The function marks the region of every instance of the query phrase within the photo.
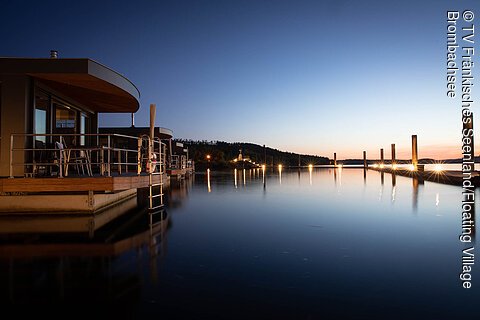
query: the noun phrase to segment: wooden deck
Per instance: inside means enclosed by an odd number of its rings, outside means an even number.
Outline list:
[[[96,177],[72,177],[56,178],[52,177],[44,178],[0,178],[0,192],[6,193],[19,192],[27,192],[31,193],[46,192],[71,192],[94,191],[121,191],[131,189],[143,188],[149,186],[149,175],[120,176],[106,177],[102,176]],[[153,175],[153,183],[160,183],[160,175]],[[166,176],[164,175],[164,181],[166,181]]]
[[[416,178],[421,180],[435,182],[445,184],[453,185],[462,186],[463,180],[463,175],[461,171],[442,171],[438,172],[434,171],[417,171],[413,172],[409,170],[403,169],[392,170],[392,169],[388,167],[382,168],[374,168],[370,167],[367,169],[402,176]],[[473,172],[471,181],[475,187],[480,186],[480,172]]]

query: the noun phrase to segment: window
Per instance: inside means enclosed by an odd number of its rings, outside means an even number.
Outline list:
[[[80,145],[84,146],[85,144],[86,137],[84,135],[86,132],[87,119],[86,115],[82,113],[80,117],[80,131],[79,133],[83,135],[81,136],[80,137]]]
[[[48,119],[47,115],[49,108],[49,97],[41,92],[35,93],[35,102],[34,125],[34,134],[46,134],[48,125],[47,120]],[[38,136],[34,139],[45,144],[47,139],[46,140],[46,136]]]
[[[65,105],[62,105],[58,103],[55,103],[55,127],[58,129],[73,129],[73,131],[75,131],[76,123],[76,112],[69,107]]]

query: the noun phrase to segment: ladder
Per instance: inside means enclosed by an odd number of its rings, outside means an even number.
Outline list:
[[[153,215],[160,213],[162,215],[161,219],[163,220],[164,209],[163,192],[163,175],[165,172],[165,164],[163,163],[162,150],[162,144],[159,138],[155,138],[152,140],[149,136],[148,140],[149,144],[149,153],[147,170],[149,175],[149,206],[148,210],[150,218],[150,226],[152,223]],[[159,179],[153,179],[157,176],[159,176]]]

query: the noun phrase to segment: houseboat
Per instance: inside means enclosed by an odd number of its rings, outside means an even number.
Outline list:
[[[57,52],[52,51],[49,58],[0,58],[0,216],[34,213],[52,213],[96,215],[119,203],[136,197],[137,189],[162,185],[162,174],[151,176],[153,171],[160,173],[165,171],[161,142],[147,136],[139,137],[115,133],[101,134],[98,129],[98,113],[134,113],[140,108],[139,91],[132,82],[117,72],[93,60],[86,58],[65,59],[59,58]],[[96,228],[109,222],[120,213],[115,213],[97,220]],[[124,148],[121,141],[131,140],[135,148]],[[158,160],[152,163],[151,156],[155,154]]]
[[[182,178],[190,176],[194,170],[194,162],[189,157],[189,150],[182,143],[174,141],[173,136],[173,132],[171,129],[160,127],[154,127],[154,137],[160,141],[163,147],[162,154],[164,154],[165,160],[166,176],[164,177],[164,181],[169,181],[169,178]],[[141,127],[135,126],[134,116],[132,113],[132,125],[129,127],[102,127],[98,129],[101,134],[110,134],[115,133],[130,136],[136,136],[136,137],[148,135],[150,129],[147,127]],[[130,144],[128,147],[133,148],[137,146],[131,144],[136,142],[135,141],[129,140],[124,140],[125,145]]]

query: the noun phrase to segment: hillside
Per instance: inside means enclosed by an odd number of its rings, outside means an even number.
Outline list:
[[[248,158],[253,162],[261,164],[265,163],[264,154],[266,150],[267,166],[282,164],[284,167],[293,166],[298,166],[299,154],[282,151],[268,147],[264,148],[263,146],[251,143],[231,143],[220,141],[198,141],[177,139],[176,142],[182,142],[189,150],[190,157],[194,160],[197,169],[206,167],[208,162],[207,155],[210,155],[210,168],[226,168],[234,166],[232,160],[238,156],[240,148],[244,158]],[[300,155],[300,164],[304,166],[311,164],[317,165],[322,164],[329,164],[329,158],[311,155]]]

